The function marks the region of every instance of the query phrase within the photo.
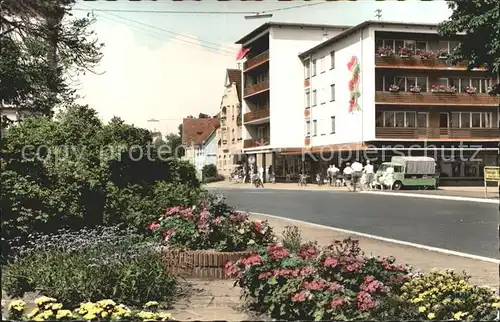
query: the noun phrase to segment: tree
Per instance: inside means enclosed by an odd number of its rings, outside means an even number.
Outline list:
[[[451,37],[461,33],[465,33],[457,49],[450,54],[452,63],[462,60],[468,60],[470,64],[469,68],[484,64],[488,65],[491,72],[496,73],[500,73],[500,1],[496,0],[453,0],[447,2],[449,8],[454,11],[448,20],[443,22],[439,25],[439,32],[442,36]]]
[[[184,156],[184,150],[182,146],[182,140],[181,136],[173,133],[166,135],[166,144],[169,148],[170,151],[172,151],[172,156],[179,158],[183,156]]]
[[[200,113],[199,114],[198,118],[210,118],[212,117],[207,114],[201,113]]]
[[[29,114],[34,113],[51,116],[56,105],[70,106],[76,98],[71,81],[76,76],[87,71],[93,72],[102,57],[101,50],[103,44],[99,44],[93,32],[88,29],[95,21],[94,17],[89,14],[84,18],[72,18],[71,9],[76,0],[3,0],[2,5],[2,14],[0,18],[0,46],[1,50],[0,61],[0,99],[13,104],[21,114]]]

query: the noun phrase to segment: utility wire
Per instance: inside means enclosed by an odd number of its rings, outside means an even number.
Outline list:
[[[214,42],[206,41],[193,37],[185,35],[165,29],[161,28],[148,24],[133,19],[127,18],[122,16],[107,12],[102,12],[105,14],[111,16],[131,22],[142,26],[160,31],[177,37],[187,38],[185,39],[175,38],[175,40],[181,41],[189,44],[203,47],[214,50],[227,55],[232,55],[234,56],[237,52],[237,50]],[[114,20],[115,22],[124,23],[118,21]]]
[[[150,28],[139,26],[132,25],[126,22],[117,19],[112,17],[100,16],[99,17],[104,19],[110,21],[122,24],[135,29],[156,38],[164,37],[174,41],[178,41],[184,44],[199,46],[215,51],[219,54],[229,57],[234,57],[234,53],[230,52],[223,51],[219,48],[188,41],[183,39],[175,38],[170,37],[163,33],[163,34]]]

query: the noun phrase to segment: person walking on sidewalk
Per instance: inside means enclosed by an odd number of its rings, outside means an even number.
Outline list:
[[[368,161],[367,159],[366,164],[364,167],[364,171],[366,180],[365,181],[366,187],[368,190],[372,190],[373,186],[374,174],[374,168],[369,159]]]
[[[353,170],[351,167],[350,163],[346,163],[346,165],[343,171],[343,173],[345,184],[349,191],[353,191],[351,190],[351,186]]]
[[[362,175],[363,167],[363,165],[359,162],[356,160],[352,165],[351,167],[353,171],[352,176],[353,187],[353,191],[357,191],[357,185],[359,182]]]

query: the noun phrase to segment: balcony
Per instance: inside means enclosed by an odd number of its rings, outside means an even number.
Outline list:
[[[377,127],[375,135],[377,139],[392,139],[396,138],[400,139],[421,140],[443,139],[454,140],[485,140],[490,139],[497,140],[499,135],[499,128],[415,128],[393,127]]]
[[[260,139],[252,140],[254,139],[244,140],[243,148],[251,148],[262,147],[266,146],[270,144],[270,139],[268,138],[260,138],[262,139]]]
[[[495,107],[499,105],[500,101],[500,97],[491,96],[487,94],[477,93],[479,94],[455,93],[439,93],[425,92],[421,93],[399,92],[377,91],[375,95],[375,100],[376,104],[397,105],[417,105],[440,106],[444,106],[448,105],[453,106],[476,106]]]
[[[245,98],[259,93],[262,92],[269,90],[269,80],[266,80],[266,81],[252,85],[245,87],[244,92],[244,96]]]
[[[244,64],[244,71],[247,71],[251,69],[261,65],[268,61],[269,61],[269,51],[266,51],[254,57],[247,60]]]
[[[249,123],[251,122],[255,124],[258,122],[254,122],[262,119],[269,118],[270,114],[270,109],[268,108],[261,108],[263,109],[258,109],[244,114],[244,119],[245,123]]]
[[[378,68],[405,69],[421,69],[444,70],[466,71],[468,67],[468,62],[466,61],[459,62],[457,65],[452,65],[448,63],[445,59],[434,57],[423,59],[418,56],[403,58],[395,55],[390,57],[382,57],[376,56],[375,62],[375,66]],[[481,67],[479,68],[473,68],[472,71],[487,71],[487,67]]]

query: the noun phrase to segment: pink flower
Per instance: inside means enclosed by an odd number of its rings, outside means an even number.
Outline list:
[[[234,212],[229,215],[229,220],[233,223],[240,223],[245,221],[248,220],[248,214],[243,212]]]
[[[344,298],[337,298],[333,300],[329,303],[330,308],[335,309],[345,304],[345,302]]]
[[[300,258],[304,259],[308,259],[311,260],[316,258],[318,252],[315,246],[311,245],[308,245],[306,246],[300,250],[297,256]]]
[[[304,292],[300,292],[293,294],[291,299],[293,303],[294,302],[302,302],[306,300],[307,296],[308,295]]]
[[[360,270],[362,268],[363,264],[362,262],[353,262],[353,263],[345,265],[344,268],[346,271],[350,272],[354,272]]]
[[[172,235],[173,236],[175,234],[175,230],[171,229],[169,230],[164,232],[163,235],[164,242],[168,242],[168,241]]]
[[[172,207],[167,209],[164,216],[166,217],[176,214],[180,211],[180,207],[176,206],[177,207]]]
[[[322,289],[326,286],[326,282],[323,280],[314,280],[311,282],[304,281],[302,284],[303,287],[308,290],[318,290]]]
[[[153,230],[153,231],[158,229],[160,226],[161,225],[156,222],[152,222],[148,227],[148,229]]]
[[[179,212],[180,217],[185,220],[191,219],[193,215],[193,210],[191,208],[187,208],[182,210]]]
[[[338,260],[334,258],[330,257],[329,257],[325,259],[324,264],[323,262],[324,267],[336,267],[338,264]]]
[[[340,284],[333,282],[329,282],[327,285],[327,287],[328,291],[333,292],[340,291],[344,289],[344,286]]]
[[[377,305],[376,304],[372,297],[369,293],[362,291],[360,291],[356,296],[358,307],[361,311],[367,311],[375,307]]]
[[[273,275],[273,273],[271,272],[263,272],[258,275],[258,279],[261,279],[259,280],[265,279]]]
[[[277,244],[275,244],[268,247],[267,250],[268,253],[270,258],[274,260],[278,260],[283,258],[287,256],[288,255],[288,251],[281,246]]]
[[[301,269],[299,275],[302,276],[309,276],[315,274],[317,271],[317,269],[311,266],[308,266]]]
[[[262,225],[260,221],[254,221],[254,228],[257,232],[262,234],[263,233],[263,229]]]
[[[261,264],[261,256],[257,254],[249,257],[240,259],[239,262],[241,264],[245,266],[245,268],[255,265],[257,265]]]
[[[373,293],[381,289],[382,289],[383,285],[378,281],[373,279],[373,277],[371,276],[365,276],[364,281],[364,283],[360,285],[360,291],[362,291],[368,293]]]
[[[219,217],[221,216],[217,217],[216,217],[214,221],[216,224],[220,224],[223,220],[223,217]]]
[[[227,277],[235,278],[237,279],[241,278],[242,274],[241,270],[232,262],[230,261],[226,263],[224,267],[224,272]]]

